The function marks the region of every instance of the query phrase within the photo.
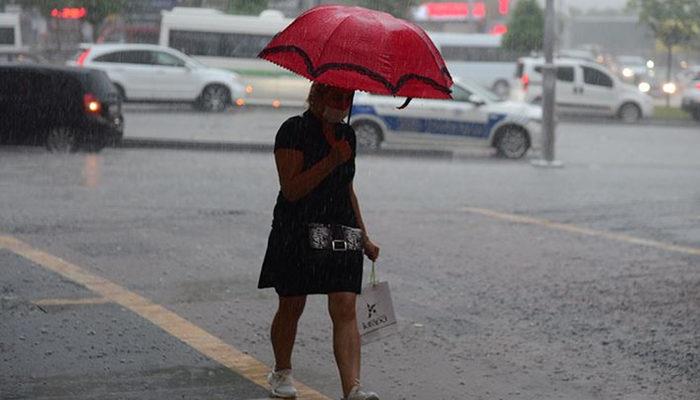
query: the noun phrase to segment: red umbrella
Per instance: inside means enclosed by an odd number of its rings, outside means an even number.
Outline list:
[[[347,89],[412,98],[450,98],[452,79],[439,52],[424,31],[416,25],[385,13],[352,6],[329,5],[316,7],[300,15],[285,29],[276,35],[261,52],[259,56],[311,80]]]

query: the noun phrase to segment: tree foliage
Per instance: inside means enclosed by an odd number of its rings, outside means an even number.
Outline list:
[[[700,40],[700,2],[697,0],[628,0],[628,8],[639,12],[640,21],[648,25],[663,44],[670,49],[674,46],[687,44],[694,40]]]
[[[520,0],[513,12],[511,18],[508,24],[508,31],[504,36],[502,40],[502,46],[506,49],[524,53],[541,50],[543,46],[544,26],[544,15],[543,11],[536,0]]]

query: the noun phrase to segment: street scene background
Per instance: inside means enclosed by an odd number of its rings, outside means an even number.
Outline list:
[[[389,282],[398,319],[397,332],[362,347],[362,383],[385,399],[602,399],[638,400],[697,399],[700,394],[700,126],[693,118],[691,94],[700,62],[695,39],[671,46],[671,64],[662,39],[644,20],[644,1],[557,2],[559,52],[594,64],[648,96],[655,112],[630,122],[618,115],[592,115],[578,111],[557,114],[555,152],[560,168],[536,168],[542,152],[530,150],[520,159],[507,159],[490,145],[441,141],[427,134],[422,140],[390,141],[359,151],[354,184],[368,231],[382,250],[376,266],[379,280]],[[242,85],[255,88],[216,113],[189,102],[129,101],[128,91],[120,107],[124,137],[100,151],[49,152],[44,146],[2,145],[0,153],[0,399],[264,399],[270,395],[256,376],[275,364],[268,334],[278,299],[273,290],[256,289],[279,186],[272,149],[277,129],[288,117],[304,112],[305,93],[294,86],[295,99],[255,97],[263,84],[251,84],[241,72]],[[181,6],[213,9],[223,13],[259,13],[257,2],[193,1],[154,1],[126,7],[99,22],[46,16],[37,2],[3,1],[5,12],[22,14],[23,48],[49,65],[68,65],[94,41],[132,44],[137,40],[158,44],[160,13]],[[325,296],[311,296],[301,320],[293,360],[295,378],[325,398],[340,398],[340,385],[332,349],[332,329]],[[354,2],[353,4],[388,8],[434,32],[492,35],[495,25],[509,27],[518,2],[485,2],[485,17],[433,17],[427,2]],[[590,43],[599,35],[579,33],[610,17],[630,33],[628,42]],[[308,1],[269,1],[261,6],[292,18],[317,3]],[[607,59],[631,54],[644,60],[643,73]],[[510,94],[521,89],[522,77],[510,76],[507,100],[522,104]],[[536,48],[508,62],[515,73],[518,60],[541,57]],[[410,106],[401,112],[419,116],[423,108]],[[367,282],[371,262],[365,260],[363,280]]]

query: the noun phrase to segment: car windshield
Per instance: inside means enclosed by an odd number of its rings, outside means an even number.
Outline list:
[[[475,83],[463,80],[455,83],[452,87],[453,94],[453,99],[460,101],[467,101],[470,95],[472,94],[476,95],[486,102],[501,102],[505,100],[491,91]]]
[[[183,52],[182,54],[178,56],[180,58],[189,64],[201,68],[208,68],[208,66],[195,58],[193,55],[189,54]]]

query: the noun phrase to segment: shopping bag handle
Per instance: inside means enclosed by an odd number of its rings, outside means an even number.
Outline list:
[[[375,285],[377,285],[378,284],[376,276],[375,263],[376,262],[372,261],[372,267],[370,275],[370,284]]]

